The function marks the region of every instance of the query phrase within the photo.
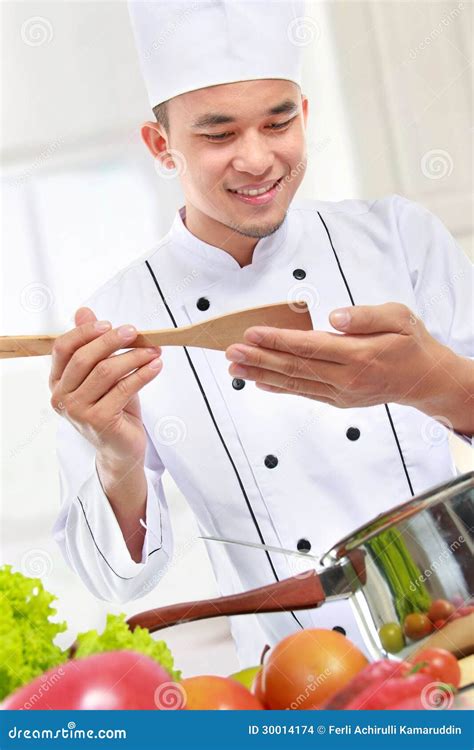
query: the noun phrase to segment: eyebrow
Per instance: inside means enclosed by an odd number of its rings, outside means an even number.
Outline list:
[[[229,115],[218,113],[206,113],[200,117],[191,124],[191,129],[199,129],[237,122],[235,118]],[[262,114],[265,116],[272,116],[287,113],[289,114],[294,112],[298,109],[298,105],[292,99],[287,99],[272,107]]]

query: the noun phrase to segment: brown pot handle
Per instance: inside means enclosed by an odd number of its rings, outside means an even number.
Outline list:
[[[242,593],[210,599],[176,604],[150,610],[134,615],[127,621],[131,630],[138,626],[145,627],[151,632],[180,623],[226,615],[230,615],[297,610],[318,607],[325,601],[325,595],[318,575],[315,570],[309,570],[296,576]]]

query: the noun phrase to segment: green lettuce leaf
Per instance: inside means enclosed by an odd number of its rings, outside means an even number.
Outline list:
[[[44,590],[41,580],[37,578],[29,578],[18,572],[12,572],[11,565],[4,565],[0,570],[0,700],[44,672],[66,661],[68,654],[53,643],[56,636],[67,629],[66,623],[51,622],[49,618],[57,613],[51,604],[57,597]]]
[[[76,639],[77,647],[74,658],[83,658],[95,654],[109,651],[124,650],[131,650],[145,654],[159,663],[170,675],[173,680],[177,681],[181,680],[181,672],[174,670],[174,659],[169,649],[164,641],[153,639],[148,630],[139,626],[132,632],[125,621],[126,614],[115,615],[108,614],[104,631],[100,635],[95,629],[79,634]]]

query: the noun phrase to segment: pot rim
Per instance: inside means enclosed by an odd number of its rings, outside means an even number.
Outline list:
[[[390,509],[380,514],[367,523],[362,525],[334,545],[320,558],[322,566],[326,561],[334,562],[339,560],[352,550],[364,544],[380,533],[396,525],[401,521],[408,519],[438,502],[443,501],[468,489],[474,487],[474,471],[470,471],[441,484],[435,486],[421,494]]]

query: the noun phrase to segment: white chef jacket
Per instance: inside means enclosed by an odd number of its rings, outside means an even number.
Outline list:
[[[341,409],[299,396],[268,393],[230,377],[224,352],[197,348],[165,347],[162,372],[140,392],[143,419],[148,438],[145,470],[147,481],[146,534],[141,562],[133,561],[95,469],[95,450],[66,419],[59,419],[57,442],[62,505],[53,531],[65,558],[96,597],[117,603],[137,599],[157,586],[173,556],[173,538],[161,477],[167,468],[192,509],[202,533],[292,549],[310,545],[312,554],[323,554],[342,537],[381,512],[456,474],[444,426],[414,408],[393,404]],[[333,330],[327,319],[331,310],[353,304],[376,305],[391,301],[403,303],[422,318],[431,334],[463,357],[473,357],[471,264],[438,218],[419,205],[395,194],[378,200],[294,201],[278,231],[257,241],[251,264],[243,268],[226,252],[193,236],[183,222],[185,208],[179,209],[169,232],[153,249],[114,276],[84,303],[115,326],[129,322],[142,330],[186,325],[235,310],[304,296],[309,300],[314,329]],[[364,648],[349,602],[339,601],[311,610],[230,617],[231,630],[242,666],[258,663],[262,648],[303,627],[342,627],[350,639]],[[207,549],[221,595],[226,595],[265,585],[301,572],[300,559],[239,546],[208,542]],[[309,559],[303,570],[315,565]]]

